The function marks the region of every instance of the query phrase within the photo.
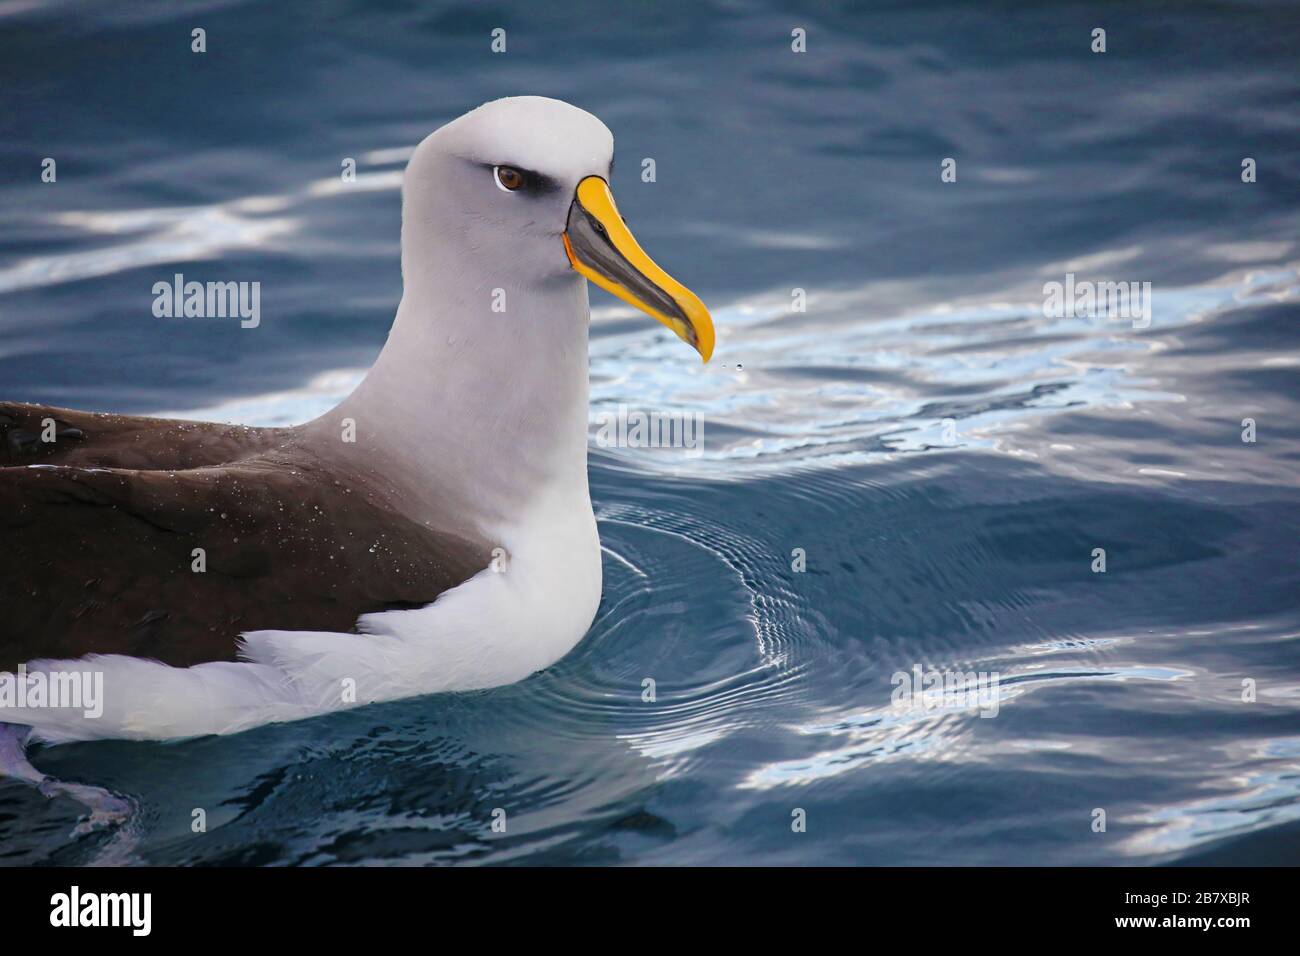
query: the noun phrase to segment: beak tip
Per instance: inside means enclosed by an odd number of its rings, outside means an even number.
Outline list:
[[[714,351],[715,337],[711,318],[701,304],[702,317],[692,322],[692,329],[694,333],[694,339],[692,343],[700,355],[704,364],[709,362]],[[700,331],[704,331],[705,335],[699,335]]]

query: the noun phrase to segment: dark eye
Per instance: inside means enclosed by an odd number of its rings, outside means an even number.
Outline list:
[[[495,166],[494,171],[494,178],[500,188],[509,191],[515,191],[522,187],[525,182],[524,174],[518,169],[507,166]]]

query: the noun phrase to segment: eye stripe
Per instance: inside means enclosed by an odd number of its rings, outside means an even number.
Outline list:
[[[542,195],[558,191],[560,187],[559,181],[543,174],[519,166],[504,164],[481,163],[482,168],[490,171],[494,184],[503,191],[534,196]],[[521,177],[520,183],[512,189],[504,184],[500,178],[501,172],[511,171]]]

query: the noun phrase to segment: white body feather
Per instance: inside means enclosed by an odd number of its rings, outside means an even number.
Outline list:
[[[553,500],[523,524],[501,535],[505,555],[503,570],[486,569],[424,608],[365,615],[360,622],[361,634],[267,630],[245,633],[243,651],[248,662],[211,662],[183,669],[127,656],[93,656],[74,661],[36,661],[27,670],[102,672],[104,712],[97,718],[86,718],[81,709],[7,709],[6,720],[33,726],[35,738],[50,743],[101,738],[163,739],[234,733],[267,723],[301,719],[352,706],[441,692],[480,689],[515,682],[558,661],[582,638],[595,614],[601,591],[601,561],[595,522],[588,503],[584,513]]]

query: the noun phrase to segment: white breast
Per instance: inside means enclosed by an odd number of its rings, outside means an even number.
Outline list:
[[[491,566],[425,608],[369,614],[360,618],[359,628],[371,638],[395,642],[391,650],[405,658],[395,669],[391,659],[383,659],[359,687],[359,696],[379,700],[437,692],[479,689],[512,683],[556,662],[577,644],[590,625],[600,600],[602,577],[600,549],[594,517],[583,488],[583,504],[576,508],[568,495],[540,499],[520,523],[499,530],[492,538],[501,542]],[[334,684],[342,672],[320,675],[326,687]],[[246,636],[251,649],[261,640],[254,633]],[[349,646],[368,643],[353,636]]]
[[[594,617],[601,594],[601,555],[594,517],[583,486],[580,505],[570,492],[541,496],[522,520],[497,534],[503,549],[491,566],[421,609],[382,612],[363,616],[358,623],[364,634],[267,630],[243,634],[243,663],[217,662],[182,668],[114,654],[73,661],[34,661],[28,670],[95,670],[104,673],[103,715],[89,720],[81,712],[46,709],[9,713],[8,720],[33,725],[36,737],[49,742],[103,738],[164,739],[237,732],[266,723],[298,719],[368,703],[441,692],[480,689],[515,682],[558,661],[582,639]]]

